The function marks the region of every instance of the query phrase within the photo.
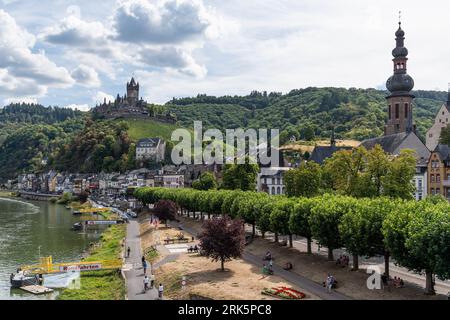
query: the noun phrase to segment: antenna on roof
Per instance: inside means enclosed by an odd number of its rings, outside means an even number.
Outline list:
[[[402,11],[399,11],[399,26],[401,26],[401,25]]]

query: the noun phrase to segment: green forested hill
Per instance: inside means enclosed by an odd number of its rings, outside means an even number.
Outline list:
[[[310,88],[291,91],[284,95],[277,93],[262,93],[252,92],[250,96],[240,97],[209,97],[202,94],[195,98],[175,99],[166,104],[170,111],[176,114],[178,119],[183,126],[192,126],[193,120],[202,120],[205,127],[213,127],[222,129],[239,127],[266,128],[278,128],[285,131],[285,136],[292,135],[302,138],[302,133],[312,128],[316,136],[327,138],[331,135],[331,126],[335,127],[337,137],[361,140],[383,134],[387,107],[385,97],[388,92],[373,89]],[[447,92],[425,91],[416,91],[415,110],[415,119],[420,137],[424,137],[426,130],[431,126],[436,113],[441,105],[447,98]]]
[[[172,131],[178,127],[192,128],[194,121],[202,120],[205,129],[215,127],[223,130],[229,128],[278,128],[282,130],[281,141],[285,143],[293,134],[299,139],[311,140],[315,137],[329,138],[331,134],[331,127],[334,126],[337,137],[360,140],[382,135],[386,116],[386,97],[387,92],[373,89],[307,88],[292,91],[288,94],[260,92],[255,91],[247,96],[232,96],[216,97],[201,95],[192,98],[172,99],[161,108],[176,115],[179,122],[176,126],[151,120],[101,121],[91,120],[89,114],[62,108],[48,108],[38,105],[11,105],[0,109],[0,181],[15,177],[18,173],[53,168],[76,171],[125,170],[133,167],[134,141],[144,137],[159,137],[169,139]],[[425,91],[415,91],[416,95],[414,113],[419,135],[423,138],[427,129],[431,127],[436,113],[447,98],[447,92]],[[44,159],[48,159],[48,167],[42,164]]]

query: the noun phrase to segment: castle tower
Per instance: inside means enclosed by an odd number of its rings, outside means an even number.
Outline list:
[[[410,93],[414,86],[414,80],[407,73],[408,49],[404,46],[405,34],[401,27],[401,22],[399,22],[399,27],[396,33],[396,48],[392,51],[394,68],[394,74],[387,81],[386,86],[390,93],[390,95],[386,98],[388,103],[388,120],[385,127],[385,135],[389,135],[398,133],[415,131],[412,113],[412,104],[415,97]]]
[[[130,105],[134,105],[138,102],[139,98],[139,83],[135,83],[134,76],[128,84],[127,82],[127,100]]]

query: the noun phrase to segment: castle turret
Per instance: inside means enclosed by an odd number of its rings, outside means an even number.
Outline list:
[[[392,52],[394,68],[394,73],[387,81],[386,86],[390,93],[391,94],[387,97],[388,105],[388,120],[385,129],[385,135],[389,135],[404,132],[409,132],[414,131],[414,127],[412,113],[412,105],[414,97],[411,93],[411,91],[414,87],[414,80],[407,73],[408,49],[404,46],[405,34],[401,27],[401,22],[399,22],[399,27],[396,33],[396,46]]]
[[[131,80],[128,84],[127,82],[127,100],[130,105],[134,105],[138,102],[139,98],[139,83],[136,83],[134,78],[133,76]]]

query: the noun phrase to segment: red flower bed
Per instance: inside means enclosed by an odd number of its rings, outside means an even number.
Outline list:
[[[265,288],[262,292],[262,294],[285,299],[296,300],[300,300],[305,298],[306,296],[305,294],[301,292],[291,288],[285,287],[275,287],[273,288]]]

